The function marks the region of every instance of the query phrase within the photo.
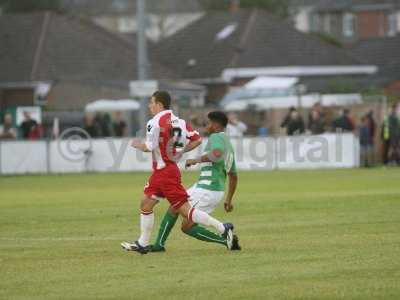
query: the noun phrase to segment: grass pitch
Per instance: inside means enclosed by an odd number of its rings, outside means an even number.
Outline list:
[[[400,169],[358,170],[270,172],[241,172],[234,213],[226,214],[221,207],[214,213],[218,218],[234,222],[244,251],[229,252],[219,245],[200,242],[182,234],[177,225],[167,244],[167,252],[142,255],[121,251],[120,241],[138,238],[138,205],[148,173],[9,177],[0,177],[0,299],[319,299],[400,299]],[[167,205],[163,203],[156,208],[156,228]],[[195,181],[197,173],[184,173],[184,181],[187,186]]]

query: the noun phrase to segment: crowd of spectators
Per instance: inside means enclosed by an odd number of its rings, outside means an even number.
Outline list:
[[[380,136],[382,158],[383,163],[389,165],[400,165],[400,105],[394,104],[380,126],[376,123],[372,110],[361,116],[357,125],[352,115],[348,108],[343,108],[337,116],[329,119],[319,103],[316,103],[308,113],[306,123],[303,117],[304,113],[294,107],[290,108],[280,125],[287,135],[291,136],[295,135],[308,134],[316,135],[328,132],[342,133],[351,132],[358,135],[360,143],[361,165],[369,166],[374,164],[374,157],[377,150],[375,146]],[[116,137],[123,137],[128,136],[128,127],[122,112],[117,112],[112,116],[108,113],[85,114],[82,127],[91,138]],[[5,113],[0,128],[0,140],[10,140],[19,138],[29,140],[36,140],[44,137],[44,131],[42,125],[32,118],[30,112],[23,112],[23,122],[17,127],[11,113]],[[246,134],[248,130],[247,124],[241,121],[236,113],[229,113],[228,117],[229,121],[226,132],[230,137],[239,138]],[[195,128],[203,129],[205,124],[200,117],[192,115],[190,120]],[[268,135],[268,129],[260,126],[257,130],[257,136],[264,137]],[[376,132],[378,127],[381,128],[380,135]]]
[[[84,124],[83,129],[88,133],[90,137],[94,138],[111,137],[122,137],[127,136],[127,123],[123,120],[121,112],[117,112],[113,121],[109,113],[100,114],[102,113],[96,113],[95,115],[91,114],[86,114],[84,120]]]
[[[356,128],[353,120],[350,115],[350,111],[347,107],[340,111],[340,115],[331,122],[328,122],[320,104],[316,103],[312,108],[308,115],[308,120],[307,125],[305,122],[299,111],[295,107],[291,107],[283,120],[281,124],[281,128],[285,130],[286,134],[290,136],[302,134],[307,133],[315,135],[321,134],[325,132],[354,132]]]
[[[44,138],[52,138],[56,137],[52,132],[51,127],[46,130],[38,121],[33,118],[29,112],[25,111],[23,114],[24,119],[19,126],[15,125],[15,121],[11,113],[6,113],[3,117],[2,123],[0,126],[0,140],[24,139],[25,140],[36,140]],[[82,123],[82,127],[91,138],[114,137],[123,137],[128,136],[128,129],[127,122],[124,120],[122,112],[116,112],[113,119],[111,118],[110,114],[106,113],[86,114]],[[46,136],[45,132],[49,133]]]
[[[37,140],[43,137],[43,127],[35,120],[31,116],[29,112],[23,112],[24,119],[19,127],[20,133],[22,139],[31,140]],[[0,127],[0,140],[10,140],[18,138],[18,128],[14,125],[14,121],[12,116],[10,113],[6,113],[3,119],[3,123]]]
[[[375,145],[379,138],[377,134],[377,126],[372,110],[361,116],[358,125],[351,115],[351,111],[347,108],[342,109],[339,115],[330,122],[328,122],[320,104],[315,104],[308,115],[307,127],[298,109],[291,107],[280,125],[288,136],[303,134],[307,133],[315,135],[327,132],[343,133],[350,132],[358,135],[360,143],[361,165],[367,167],[374,164],[374,157],[377,149]],[[385,118],[381,126],[381,132],[380,137],[382,144],[382,160],[385,165],[400,165],[400,104],[394,104]]]

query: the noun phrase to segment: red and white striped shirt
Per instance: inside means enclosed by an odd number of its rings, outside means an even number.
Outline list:
[[[201,138],[198,132],[193,129],[190,124],[174,115],[171,110],[164,110],[156,115],[147,123],[146,138],[145,145],[152,152],[153,160],[153,170],[159,170],[170,164],[177,164],[177,158],[176,154],[181,151],[182,151],[188,140],[193,141],[198,140]]]

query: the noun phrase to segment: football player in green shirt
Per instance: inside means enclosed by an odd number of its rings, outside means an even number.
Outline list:
[[[229,178],[229,188],[225,199],[224,206],[226,212],[231,212],[233,208],[232,200],[237,186],[238,179],[236,167],[234,150],[228,138],[224,132],[228,122],[228,119],[224,112],[214,111],[208,114],[208,123],[206,129],[209,135],[208,141],[203,155],[196,159],[188,159],[185,164],[186,169],[197,164],[201,164],[201,172],[197,183],[188,190],[190,204],[194,207],[208,213],[213,212],[223,198],[225,189],[226,176]],[[230,250],[241,250],[237,236],[225,237],[210,231],[203,227],[184,218],[181,228],[183,232],[199,240],[208,242],[217,243],[225,246]],[[152,252],[160,252],[165,251],[165,243],[171,230],[175,224],[179,215],[170,208],[168,209],[162,220],[157,238],[155,242],[152,246]]]

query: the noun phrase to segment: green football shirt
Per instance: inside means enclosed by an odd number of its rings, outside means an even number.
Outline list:
[[[224,191],[225,187],[226,177],[228,173],[236,173],[236,167],[234,151],[229,139],[223,131],[218,133],[214,133],[209,136],[207,144],[205,148],[205,152],[209,153],[216,149],[220,149],[223,153],[223,157],[215,162],[211,162],[201,163],[201,170],[200,177],[197,183],[197,187],[209,190],[216,191]]]

